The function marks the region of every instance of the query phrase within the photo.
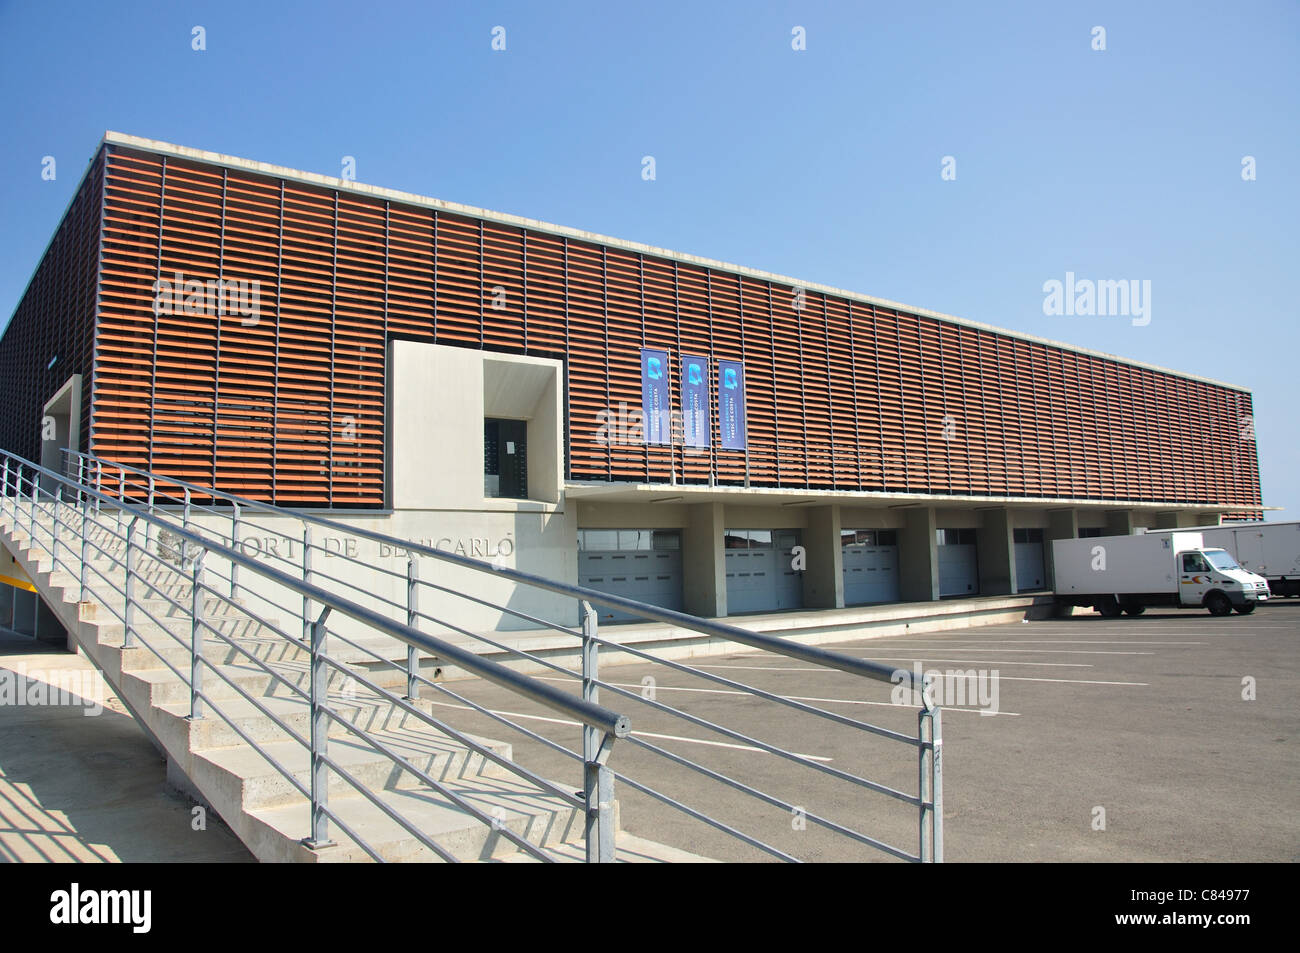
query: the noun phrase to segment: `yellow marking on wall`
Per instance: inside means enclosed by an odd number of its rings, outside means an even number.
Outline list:
[[[4,575],[0,575],[0,582],[27,591],[35,593],[37,590],[31,583],[20,579]]]

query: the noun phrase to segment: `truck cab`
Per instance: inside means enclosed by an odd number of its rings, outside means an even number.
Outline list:
[[[1179,603],[1184,606],[1204,606],[1214,615],[1227,615],[1234,609],[1243,614],[1253,611],[1257,604],[1269,598],[1268,583],[1262,577],[1241,568],[1226,550],[1218,548],[1207,548],[1176,553],[1179,573]]]

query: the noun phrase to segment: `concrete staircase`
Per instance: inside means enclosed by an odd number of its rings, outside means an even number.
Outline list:
[[[205,718],[190,719],[190,582],[188,575],[145,558],[142,572],[151,585],[137,588],[136,645],[124,648],[122,576],[123,541],[108,532],[92,531],[89,538],[106,552],[93,555],[87,594],[65,569],[53,570],[48,552],[30,540],[28,504],[20,502],[17,521],[11,499],[0,519],[0,539],[69,633],[69,641],[87,655],[166,758],[170,781],[216,812],[260,861],[347,862],[373,859],[346,827],[384,861],[438,861],[439,856],[371,800],[401,815],[457,860],[534,860],[501,834],[504,827],[563,860],[582,860],[583,811],[443,733],[342,672],[331,671],[328,688],[331,707],[353,725],[494,819],[489,826],[331,718],[329,757],[348,771],[352,781],[330,771],[329,807],[344,823],[330,822],[333,845],[312,850],[302,843],[310,828],[310,803],[296,785],[309,790],[309,655],[229,601],[206,598],[204,617],[230,641],[207,634],[202,651],[217,669],[204,671]],[[620,833],[617,861],[701,860],[690,854]],[[65,534],[59,557],[78,572],[79,539]],[[474,742],[508,762],[513,756],[510,744],[477,737]],[[48,546],[52,520],[38,519],[37,538]],[[580,765],[574,761],[574,777],[562,789],[580,787]],[[111,577],[113,588],[95,575],[94,568]],[[294,618],[286,630],[296,634],[301,623]],[[65,506],[64,513],[75,524],[75,510]]]

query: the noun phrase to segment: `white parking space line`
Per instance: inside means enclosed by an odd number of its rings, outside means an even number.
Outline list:
[[[631,734],[639,737],[678,741],[768,754],[772,754],[762,748],[750,745],[705,740],[672,735],[643,732],[633,730]],[[820,762],[830,762],[834,759],[829,757],[791,752],[799,757]]]
[[[740,744],[633,730],[631,734],[638,737],[651,738],[742,750],[766,754],[772,754],[759,747]],[[572,727],[580,727],[579,723],[568,720],[501,710],[487,709],[494,714],[510,718],[539,721]],[[471,706],[440,702],[430,701],[430,705],[467,711],[477,711]],[[821,762],[831,762],[833,758],[795,752],[789,752],[800,757]]]
[[[959,651],[970,652],[1016,654],[1071,654],[1102,655],[1121,655],[1125,656],[1138,655],[1151,656],[1156,652],[1101,650],[1097,651],[1089,650],[1020,649],[981,649],[968,646],[962,646]],[[855,657],[874,658],[873,654],[863,655],[859,654]],[[855,654],[844,650],[838,650],[845,654]]]
[[[1149,683],[1140,683],[1120,681],[1088,680],[1065,679],[1023,676],[1005,676],[999,674],[999,680],[1006,680],[1048,682],[1115,686],[1134,687],[1149,687]]]
[[[957,646],[988,644],[1094,644],[1109,645],[1113,644],[1128,645],[1201,645],[1207,644],[1199,641],[1158,641],[1130,639],[1126,640],[1080,640],[1016,639],[994,640],[961,639],[943,640],[918,640],[889,638],[888,644],[893,645],[923,646],[930,645],[959,645]]]
[[[793,701],[835,704],[877,706],[895,708],[909,708],[916,709],[918,706],[896,704],[891,701],[875,701],[859,699],[838,699],[807,696],[781,695],[780,697]],[[656,683],[653,689],[657,692],[671,691],[689,693],[720,695],[734,695],[750,697],[750,693],[726,689],[714,689],[668,686]],[[636,690],[644,690],[646,686],[639,683],[619,683],[609,682],[611,686]],[[953,707],[944,707],[944,711],[981,711],[981,709]],[[563,681],[558,677],[535,676],[543,680]],[[1019,713],[1001,711],[996,713],[1017,716]]]
[[[493,714],[507,717],[552,723],[567,726],[578,727],[579,723],[563,719],[499,710],[487,709]],[[423,700],[436,707],[450,708],[467,711],[477,711],[473,707],[451,703]]]
[[[702,669],[733,669],[742,670],[800,672],[816,672],[836,674],[849,674],[829,666],[813,667],[796,667],[752,666],[696,663],[694,667]],[[1010,660],[1000,660],[997,664],[1045,667],[1096,667],[1090,663],[1037,662]],[[923,659],[904,656],[879,656],[874,658],[929,662],[938,661],[968,663],[987,663],[988,659],[959,659],[943,657],[936,659]]]
[[[870,705],[919,710],[920,705],[897,705],[892,702],[822,698],[803,696],[783,696],[794,700],[832,704]],[[1019,717],[1021,713],[1005,711],[990,712],[986,709],[952,706],[944,706],[942,710],[946,713],[952,711],[972,712],[988,716],[994,715]]]

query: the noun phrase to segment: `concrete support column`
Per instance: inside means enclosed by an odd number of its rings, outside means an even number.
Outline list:
[[[839,608],[844,606],[842,550],[840,545],[841,531],[840,508],[838,504],[810,508],[803,543],[806,549],[807,565],[803,577],[804,606],[808,608]]]
[[[725,524],[723,503],[704,503],[687,506],[687,522],[682,533],[683,586],[684,608],[687,613],[705,617],[721,617],[727,615],[726,581],[724,540]]]
[[[1078,537],[1078,517],[1077,510],[1073,508],[1048,511],[1049,524],[1044,534],[1045,561],[1048,582],[1051,588],[1055,590],[1053,552],[1052,541],[1059,539],[1072,539]]]
[[[1133,515],[1131,511],[1125,510],[1113,510],[1105,512],[1106,520],[1105,535],[1131,535],[1133,530]]]
[[[904,527],[899,533],[900,596],[903,601],[935,601],[939,599],[939,580],[936,513],[933,507],[916,507],[903,509]]]
[[[977,535],[977,552],[980,595],[1001,595],[1015,593],[1016,581],[1013,528],[1009,510],[1004,506],[982,512],[982,526]]]

